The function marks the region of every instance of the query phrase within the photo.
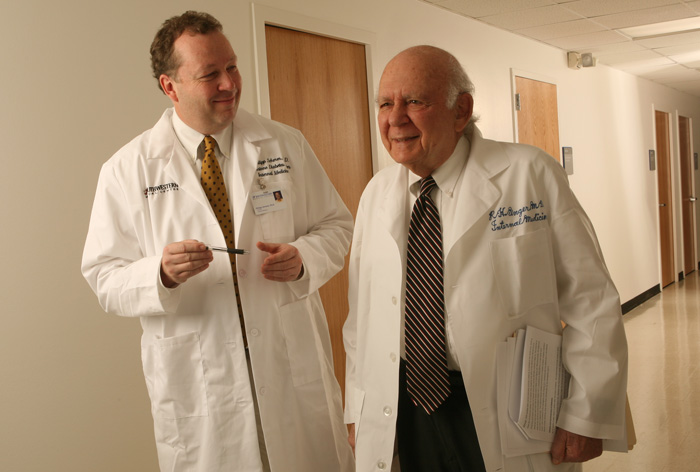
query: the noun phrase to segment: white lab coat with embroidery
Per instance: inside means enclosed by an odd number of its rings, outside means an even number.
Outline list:
[[[106,162],[101,171],[83,258],[82,271],[107,313],[140,318],[143,328],[141,347],[144,372],[152,405],[159,462],[162,471],[252,472],[261,470],[252,395],[228,255],[216,252],[211,267],[170,292],[158,286],[162,249],[171,242],[193,239],[225,247],[224,238],[191,161],[173,132],[170,108],[152,129],[133,140]],[[235,120],[231,171],[225,176],[232,202],[237,244],[252,254],[236,257],[252,367],[272,472],[350,471],[353,461],[342,416],[341,393],[334,375],[327,322],[317,290],[342,268],[351,237],[352,218],[300,131],[239,110]],[[294,244],[300,251],[306,273],[301,280],[289,283],[266,281],[259,271],[266,254],[253,247],[257,241]],[[282,190],[286,209],[255,216],[250,195],[261,190],[261,182],[268,191]],[[264,176],[272,167],[267,159],[281,158],[288,172]]]
[[[455,345],[487,471],[515,471],[580,470],[580,465],[564,464],[554,467],[548,453],[506,459],[501,452],[496,406],[496,347],[519,328],[529,325],[554,333],[562,332],[560,320],[568,324],[563,333],[563,360],[572,377],[569,397],[563,403],[558,422],[559,427],[587,436],[618,440],[624,437],[627,350],[618,294],[605,266],[592,226],[570,189],[564,171],[554,159],[534,147],[484,140],[476,128],[471,141],[471,150],[456,192],[458,215],[453,221],[443,221],[445,296]],[[397,406],[402,287],[405,268],[407,169],[396,164],[376,175],[364,191],[357,215],[350,262],[349,316],[343,330],[347,357],[345,422],[356,424],[356,459],[358,471],[390,470],[394,445]]]

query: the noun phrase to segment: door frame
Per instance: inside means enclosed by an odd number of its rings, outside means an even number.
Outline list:
[[[373,87],[374,82],[372,71],[372,51],[376,49],[376,35],[371,32],[335,23],[264,5],[253,3],[252,8],[254,44],[255,73],[256,77],[258,113],[266,118],[271,118],[265,29],[265,25],[276,26],[364,45],[365,49],[367,81],[368,87]],[[379,170],[377,137],[376,110],[374,91],[368,89],[371,152],[372,156],[372,170],[374,175]]]
[[[685,237],[686,225],[683,208],[685,197],[683,193],[683,179],[684,181],[681,149],[682,143],[680,119],[683,118],[688,120],[688,157],[690,166],[689,175],[690,180],[689,184],[691,196],[698,197],[695,186],[696,182],[695,174],[693,144],[693,117],[681,114],[678,110],[674,113],[676,122],[677,152],[678,159],[679,199],[681,207],[681,212],[679,216],[682,230],[683,251],[682,255],[684,276],[686,276],[693,271],[698,270],[697,241],[697,227],[696,204],[691,205],[692,209],[690,213],[692,230],[692,250],[693,261],[691,270],[686,273],[686,241]]]
[[[652,120],[653,140],[653,147],[656,153],[656,168],[655,173],[658,173],[658,145],[656,137],[656,112],[658,111],[666,114],[668,122],[669,155],[671,195],[672,206],[671,219],[671,226],[673,233],[672,244],[673,242],[673,283],[679,282],[679,245],[682,244],[682,239],[679,244],[679,196],[680,172],[678,154],[678,129],[677,125],[678,111],[667,111],[652,104],[651,116]],[[658,209],[659,201],[659,193],[658,176],[655,176],[655,196],[656,206],[655,215],[656,221],[658,273],[659,286],[663,289],[662,256],[660,236],[660,231],[661,223]]]

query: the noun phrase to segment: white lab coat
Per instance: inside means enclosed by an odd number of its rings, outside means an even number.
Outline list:
[[[162,471],[261,471],[261,466],[251,388],[228,255],[216,252],[211,267],[170,292],[158,284],[162,249],[169,243],[191,238],[220,246],[227,245],[192,163],[173,132],[170,108],[153,128],[133,140],[106,162],[101,171],[83,258],[82,271],[107,313],[140,318],[144,330],[141,345],[144,373],[151,401],[160,466]],[[334,375],[328,326],[317,290],[342,268],[351,237],[352,218],[303,136],[298,131],[239,109],[234,125],[232,164],[225,178],[231,194],[237,246],[251,251],[251,255],[237,256],[238,276],[254,380],[270,464],[273,472],[350,471],[353,461],[342,416],[341,392]],[[302,256],[305,274],[299,282],[283,283],[265,280],[259,271],[265,254],[254,247],[257,241],[295,244]],[[255,216],[250,196],[264,186],[267,191],[282,190],[287,209]]]
[[[513,471],[580,470],[580,465],[552,466],[549,453],[506,459],[501,452],[496,406],[496,345],[527,324],[554,333],[561,333],[560,319],[569,324],[563,334],[563,361],[573,377],[569,395],[561,408],[558,425],[566,430],[593,437],[621,439],[624,433],[627,351],[618,295],[605,266],[592,226],[570,189],[563,169],[549,156],[534,147],[484,140],[475,128],[469,156],[455,194],[460,199],[458,215],[448,221],[443,218],[446,310],[449,316],[458,359],[466,387],[487,471]],[[397,164],[377,174],[364,191],[357,215],[350,262],[349,316],[343,330],[347,361],[345,421],[356,424],[356,459],[358,471],[390,470],[394,443],[398,393],[401,305],[406,246],[406,207],[408,170]]]

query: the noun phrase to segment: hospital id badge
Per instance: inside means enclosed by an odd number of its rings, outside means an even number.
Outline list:
[[[286,208],[286,202],[282,190],[263,191],[260,191],[252,194],[251,200],[253,205],[254,211],[257,216],[272,212],[283,210]]]

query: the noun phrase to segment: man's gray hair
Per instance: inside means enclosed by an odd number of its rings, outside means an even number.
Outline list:
[[[455,107],[458,97],[463,93],[467,93],[473,96],[475,92],[475,88],[473,83],[469,78],[466,72],[460,63],[452,54],[447,53],[449,58],[448,60],[447,95],[447,106],[450,110]],[[473,114],[464,130],[464,135],[471,135],[474,125],[479,117]]]

